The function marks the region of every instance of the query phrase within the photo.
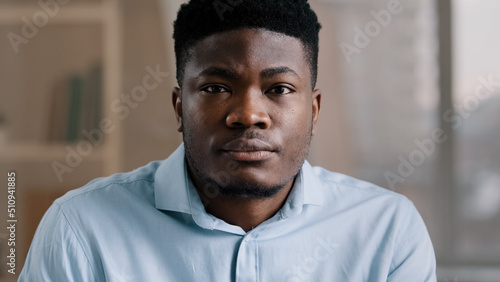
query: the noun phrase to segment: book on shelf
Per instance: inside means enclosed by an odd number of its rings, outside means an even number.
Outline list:
[[[102,117],[102,72],[102,68],[98,65],[93,66],[85,77],[84,99],[82,108],[81,131],[86,130],[86,132],[90,132],[94,129],[99,129],[100,124]],[[84,134],[79,137],[85,139]]]
[[[66,112],[68,94],[67,93],[68,85],[66,79],[61,79],[55,82],[51,95],[50,102],[49,121],[48,140],[50,143],[61,142],[65,139],[65,125],[64,121],[66,121],[67,111]]]
[[[74,74],[56,82],[51,98],[49,128],[48,131],[48,141],[51,143],[73,143],[85,139],[84,131],[90,132],[94,129],[99,128],[99,124],[102,117],[102,66],[96,65],[84,74]]]
[[[68,100],[67,113],[66,127],[65,142],[72,143],[78,141],[80,136],[79,135],[81,127],[80,124],[83,111],[83,96],[84,80],[82,76],[78,75],[73,75],[70,79],[69,83],[70,87]]]

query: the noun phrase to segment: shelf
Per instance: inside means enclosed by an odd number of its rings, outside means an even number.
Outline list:
[[[0,113],[5,121],[5,128],[0,130],[0,140],[0,172],[15,171],[19,206],[26,207],[22,216],[33,220],[20,222],[20,229],[34,231],[45,209],[63,192],[85,185],[89,180],[123,171],[123,129],[122,122],[111,106],[114,101],[119,100],[122,92],[123,58],[123,0],[72,0],[68,1],[26,0],[0,0],[0,34],[5,37],[0,43]],[[68,118],[63,117],[57,118],[57,113],[75,113],[74,109],[88,109],[90,104],[102,113],[102,117],[94,116],[93,122],[105,117],[113,121],[114,128],[99,146],[82,146],[83,142],[67,143],[68,137],[58,132],[68,130]],[[72,104],[70,100],[58,100],[57,96],[68,99],[69,79],[78,76],[86,79],[97,65],[102,69],[99,81],[101,104],[87,103]],[[24,261],[31,239],[31,235],[19,237],[19,262]],[[42,8],[39,3],[53,3],[68,2],[58,7]],[[43,200],[46,204],[42,210],[31,209],[34,204],[39,204]],[[81,115],[82,128],[90,128]],[[2,211],[8,202],[4,201],[0,205]],[[17,280],[17,275],[12,275],[12,281]],[[52,126],[59,130],[51,131]]]
[[[76,150],[76,144],[59,144],[47,145],[36,143],[18,143],[14,144],[10,144],[0,145],[0,164],[19,163],[25,163],[55,161],[64,162],[68,154],[68,149],[66,147],[70,148],[69,150]],[[104,157],[104,149],[100,146],[98,147],[93,147],[91,154],[87,156],[81,156],[86,161],[92,162],[103,161]]]
[[[77,3],[75,4],[60,5],[59,10],[53,17],[49,16],[40,6],[32,4],[13,4],[3,5],[0,11],[0,24],[5,25],[22,25],[25,23],[21,20],[25,17],[33,24],[33,18],[37,13],[46,15],[48,18],[48,24],[73,23],[98,23],[106,21],[107,12],[106,10],[108,6],[103,3]],[[42,16],[38,16],[42,19]]]
[[[112,120],[115,126],[114,134],[109,134],[103,144],[94,148],[89,156],[82,156],[84,163],[88,163],[87,169],[101,171],[96,175],[108,175],[122,170],[123,160],[123,128],[121,122],[111,108],[111,104],[119,98],[122,92],[123,28],[122,16],[123,10],[121,0],[73,0],[55,7],[50,7],[54,12],[42,8],[39,3],[56,3],[60,1],[16,0],[0,0],[0,28],[4,34],[14,33],[25,38],[18,46],[18,53],[12,53],[17,50],[7,41],[0,44],[1,57],[4,67],[0,69],[5,74],[2,78],[0,93],[17,93],[8,98],[7,107],[1,107],[2,113],[10,125],[10,140],[20,140],[0,144],[0,165],[20,164],[23,168],[48,167],[54,161],[65,163],[69,148],[75,149],[78,143],[69,145],[64,143],[55,144],[46,142],[46,132],[51,120],[50,111],[54,90],[64,78],[76,74],[84,74],[98,61],[102,66],[102,115]],[[29,38],[24,35],[26,25],[31,34]],[[31,81],[25,84],[27,76]],[[37,28],[30,28],[31,23]]]

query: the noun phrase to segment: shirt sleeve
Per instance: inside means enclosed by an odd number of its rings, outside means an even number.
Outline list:
[[[391,271],[387,280],[391,282],[407,281],[430,282],[436,281],[436,265],[435,256],[432,244],[423,220],[412,203],[408,200],[409,206],[409,216],[403,226],[407,225],[403,230],[400,237],[396,243],[393,257],[391,265]]]
[[[70,282],[77,281],[99,281],[96,276],[87,256],[67,219],[58,204],[54,203],[45,214],[40,223],[33,239],[26,261],[18,281],[22,282],[41,281],[66,281]]]

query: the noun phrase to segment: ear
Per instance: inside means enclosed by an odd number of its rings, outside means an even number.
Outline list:
[[[179,87],[175,87],[172,92],[172,102],[177,121],[177,129],[178,133],[183,131],[182,122],[182,92],[180,88]]]
[[[312,93],[312,120],[313,122],[312,135],[315,135],[317,126],[317,121],[318,123],[320,109],[321,101],[321,90],[317,89],[315,89]]]

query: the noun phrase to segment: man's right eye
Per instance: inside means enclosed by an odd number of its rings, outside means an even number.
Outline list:
[[[220,93],[227,92],[229,91],[225,88],[221,86],[215,85],[211,85],[213,86],[209,86],[202,89],[202,91],[210,93]]]

